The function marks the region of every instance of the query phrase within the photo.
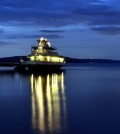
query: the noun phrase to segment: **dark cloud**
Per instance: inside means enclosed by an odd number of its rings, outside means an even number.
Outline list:
[[[16,25],[14,24],[22,25],[26,25],[26,24],[30,26],[32,25],[33,27],[33,25],[42,26],[54,26],[65,25],[65,22],[64,21],[60,21],[67,17],[67,15],[63,13],[59,13],[46,11],[41,11],[33,9],[26,9],[28,10],[24,9],[22,10],[14,9],[10,9],[0,8],[0,18],[2,18],[0,22],[1,23],[5,25],[8,25],[9,22],[9,25]]]
[[[45,35],[41,35],[44,37],[49,39],[50,38],[56,38],[54,39],[64,38],[64,36],[56,34],[48,34],[50,35],[46,34]]]
[[[42,36],[42,37],[51,38],[57,38],[55,39],[59,38],[63,38],[63,36],[56,34],[51,34],[49,35],[45,34],[39,35],[41,34],[35,35],[31,35],[23,34],[25,35],[21,34],[23,35],[10,35],[5,37],[5,38],[10,39],[18,39],[22,38],[25,39],[30,38],[28,39],[34,38],[38,38]]]
[[[81,18],[81,21],[85,21],[89,23],[87,24],[95,24],[93,25],[97,24],[95,25],[107,24],[105,23],[110,24],[120,24],[120,10],[117,10],[113,9],[107,5],[90,5],[84,8],[79,8],[73,11],[73,15],[76,16],[77,20],[79,18]]]
[[[113,8],[109,5],[89,5],[83,8],[83,7],[77,9],[72,12],[74,14],[72,15],[76,20],[77,21],[82,22],[90,26],[91,29],[96,31],[108,34],[119,34],[120,32],[119,26],[120,24],[120,10],[118,10],[114,8]],[[98,27],[95,27],[96,26]]]
[[[0,45],[4,45],[8,44],[8,42],[2,41],[0,41]]]
[[[58,1],[54,0],[45,0],[37,1],[39,0],[33,1],[35,0],[29,0],[29,2],[24,0],[19,1],[11,0],[4,0],[6,1],[1,0],[0,3],[0,18],[2,18],[0,22],[5,24],[14,25],[18,23],[20,26],[20,24],[25,25],[39,25],[56,26],[60,26],[67,25],[71,24],[78,23],[78,20],[74,18],[74,14],[70,11],[80,6],[80,7],[84,4],[82,3],[87,3],[91,1],[92,0],[86,0],[86,2],[85,2],[82,0],[80,2],[77,0],[73,1],[71,0],[67,0],[63,2]]]
[[[88,5],[85,7],[80,7],[74,10],[73,13],[73,14],[78,15],[90,16],[93,17],[91,16],[96,16],[109,15],[110,11],[109,6],[105,5]]]
[[[39,2],[38,1],[38,0],[37,1],[31,0],[25,0],[27,1],[23,0],[18,1],[14,0],[0,0],[0,5],[3,7],[11,9],[9,8],[13,9],[12,8],[16,9],[20,9],[34,7],[36,3],[37,5],[40,4],[40,3],[42,0]]]
[[[1,47],[3,45],[16,45],[18,43],[7,41],[1,41],[0,39],[0,43]]]
[[[11,39],[17,39],[24,38],[22,39],[33,38],[38,38],[40,36],[38,35],[30,35],[24,34],[20,34],[18,35],[8,35],[4,38]]]
[[[93,21],[91,21],[87,24],[94,25],[110,25],[108,26],[115,25],[120,25],[120,15],[112,15],[114,16],[110,15],[112,16],[108,15],[110,16],[100,16],[96,17],[96,20],[94,17]]]
[[[106,26],[102,27],[95,27],[91,28],[91,29],[102,33],[107,34],[113,35],[120,34],[120,27],[114,26]]]
[[[62,33],[66,31],[64,30],[40,30],[41,32],[46,33]]]
[[[0,34],[3,34],[4,33],[4,29],[1,28],[0,30]]]
[[[23,27],[30,26],[48,26],[46,27],[52,26],[55,28],[63,26],[67,26],[72,24],[75,25],[81,23],[89,25],[91,27],[96,26],[100,26],[109,25],[111,28],[111,25],[120,25],[120,10],[115,8],[115,4],[110,3],[112,4],[106,4],[107,2],[96,0],[69,0],[63,1],[65,2],[54,0],[31,0],[27,1],[23,0],[18,1],[12,0],[1,0],[0,3],[0,24],[7,25],[18,26],[22,25]],[[59,33],[63,31],[51,30],[41,30],[41,32],[46,33]],[[115,1],[116,2],[118,7],[120,3],[120,1],[116,0]],[[94,30],[96,29],[92,28],[90,29]],[[24,35],[23,38],[25,37]]]
[[[80,0],[73,0],[75,1],[71,0],[60,1],[58,0],[22,0],[18,1],[14,0],[0,0],[0,5],[3,7],[8,7],[18,9],[35,9],[40,11],[41,10],[45,10],[47,11],[54,10],[56,11],[60,9],[65,9],[63,10],[75,7],[77,7],[75,6],[84,3],[84,0],[78,1]],[[89,1],[91,0],[86,0],[86,2]]]

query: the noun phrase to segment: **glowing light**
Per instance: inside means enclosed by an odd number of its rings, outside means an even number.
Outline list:
[[[59,62],[64,63],[64,58],[56,57],[48,56],[44,56],[40,55],[38,56],[34,57],[36,56],[32,56],[29,58],[33,61],[37,60],[40,61],[46,61],[55,62]]]
[[[31,75],[31,81],[32,97],[32,120],[33,126],[34,128],[38,128],[42,131],[45,131],[44,120],[45,115],[44,114],[44,105],[43,92],[42,87],[41,83],[42,85],[42,80],[40,76],[37,78],[37,81],[33,75]],[[37,118],[37,113],[39,113],[40,118]],[[37,111],[36,108],[36,104],[37,106]]]
[[[66,114],[66,105],[65,92],[61,90],[64,90],[64,73],[60,74],[55,74],[55,73],[51,75],[49,74],[42,76],[36,76],[32,74],[31,77],[31,85],[32,103],[32,126],[34,130],[38,129],[40,132],[45,133],[48,131],[52,133],[54,131],[59,132],[61,129],[61,127],[66,128],[67,128],[66,125],[67,124],[66,119],[67,115]],[[61,114],[63,115],[64,121],[65,122],[61,122]],[[62,83],[62,87],[61,85]]]
[[[48,46],[51,47],[51,46],[50,42],[47,42]]]
[[[46,39],[43,37],[40,38],[41,42],[42,41]]]
[[[59,62],[63,63],[64,62],[64,58],[57,57],[53,57],[50,59],[54,62]]]
[[[60,62],[63,62],[64,60],[64,58],[60,58]]]
[[[52,132],[53,126],[53,122],[52,113],[53,115],[52,111],[53,113],[52,106],[52,97],[50,85],[50,76],[48,73],[47,78],[47,83],[46,87],[47,91],[47,100],[48,114],[48,122],[49,122],[48,126],[50,131]]]
[[[50,61],[50,56],[47,56],[47,61]]]
[[[52,61],[55,62],[59,62],[60,60],[60,58],[58,57],[52,57]]]
[[[39,59],[42,59],[44,57],[42,56],[38,56]]]
[[[31,56],[30,58],[32,61],[35,60],[34,56]]]
[[[64,88],[65,90],[64,81],[64,75],[62,71],[61,78],[61,82],[62,94],[64,94]]]

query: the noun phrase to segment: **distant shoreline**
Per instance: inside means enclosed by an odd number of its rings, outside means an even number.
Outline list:
[[[80,64],[87,64],[91,65],[100,64],[98,65],[105,63],[103,64],[107,64],[110,63],[108,64],[112,63],[113,65],[113,63],[117,64],[115,63],[120,64],[120,60],[105,59],[79,59],[75,58],[65,57],[65,60],[67,64],[77,64],[75,65]],[[27,60],[28,60],[27,56],[14,56],[12,57],[6,57],[0,58],[0,62],[20,62],[20,59]]]
[[[64,59],[66,59],[66,63],[70,64],[68,63],[75,64],[81,63],[84,64],[82,63],[87,64],[93,65],[96,64],[103,64],[104,63],[105,64],[110,63],[108,64],[113,63],[111,64],[115,63],[120,64],[120,60],[104,59],[80,59],[67,57]]]

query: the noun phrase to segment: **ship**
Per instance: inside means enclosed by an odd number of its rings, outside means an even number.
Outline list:
[[[49,41],[46,38],[42,37],[37,40],[38,44],[39,45],[35,45],[31,46],[31,54],[30,54],[27,56],[28,60],[25,60],[25,61],[21,59],[20,62],[21,66],[28,67],[29,70],[33,70],[48,69],[57,69],[63,67],[61,66],[65,66],[66,62],[65,61],[65,57],[58,54],[57,49],[51,45]]]

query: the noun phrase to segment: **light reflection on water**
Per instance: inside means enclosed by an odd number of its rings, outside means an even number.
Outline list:
[[[20,73],[12,71],[8,71],[4,70],[0,71],[0,134],[59,134],[97,134],[120,134],[120,71],[120,67],[110,67],[108,68],[103,68],[98,67],[94,68],[89,67],[85,68],[82,67],[63,70],[65,72],[54,72],[46,73],[42,72],[38,74],[32,74],[28,72]]]
[[[64,83],[64,74],[63,72],[59,74],[55,73],[43,75],[39,75],[31,74],[31,86],[32,104],[32,127],[34,131],[45,133],[50,132],[48,133],[53,133],[64,131],[64,133],[67,128],[67,124],[66,120],[67,116],[66,105],[65,88]]]

